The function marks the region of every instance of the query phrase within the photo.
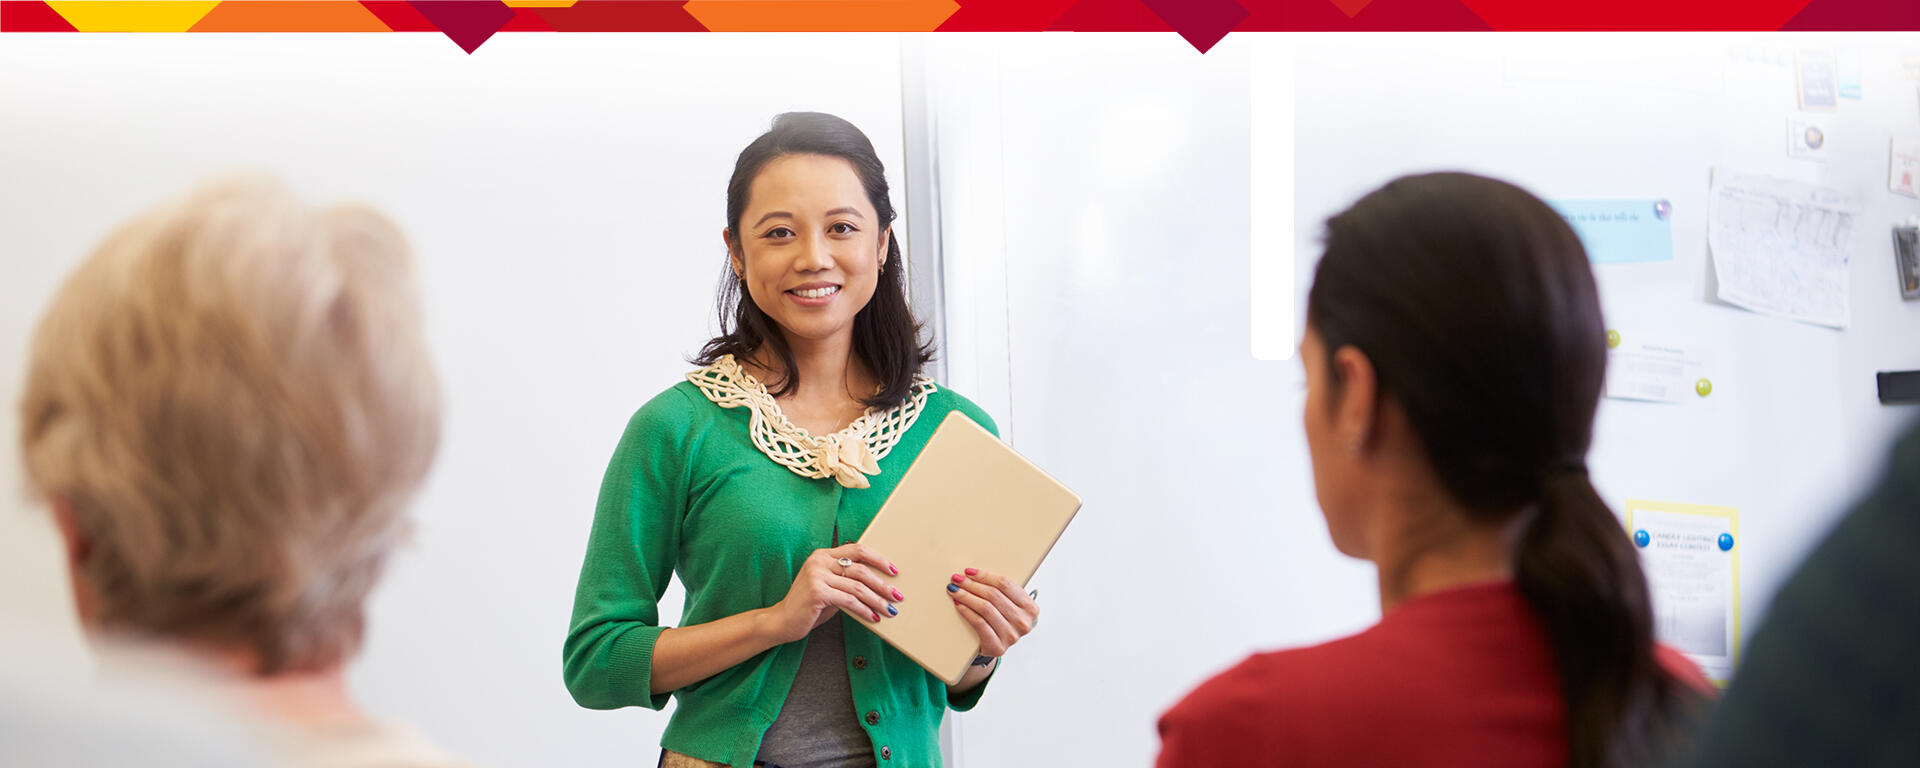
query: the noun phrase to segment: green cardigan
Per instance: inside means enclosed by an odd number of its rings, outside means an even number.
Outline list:
[[[650,694],[651,659],[660,627],[657,603],[675,573],[686,589],[683,623],[700,624],[776,604],[785,597],[806,556],[830,545],[836,524],[843,540],[857,540],[946,414],[956,409],[997,434],[993,421],[978,406],[942,388],[931,392],[915,423],[884,458],[868,489],[844,488],[831,479],[807,479],[776,463],[756,448],[749,435],[750,409],[715,406],[691,382],[680,382],[643,405],[630,420],[605,473],[577,590],[563,657],[565,684],[579,705],[597,710],[634,706],[661,709],[669,696]],[[947,706],[964,712],[977,702],[986,684],[952,697],[942,681],[868,631],[862,623],[842,615],[847,667],[857,712],[880,766],[939,766],[938,728]],[[734,766],[751,766],[762,738],[782,707],[801,663],[805,639],[767,650],[724,672],[671,693],[679,701],[660,743],[669,750]],[[933,597],[903,605],[904,610],[948,610],[949,602]]]

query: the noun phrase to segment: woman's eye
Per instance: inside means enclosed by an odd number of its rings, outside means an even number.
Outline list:
[[[774,239],[782,239],[792,237],[793,233],[790,229],[783,227],[778,227],[765,232],[763,237]]]
[[[849,234],[858,230],[848,222],[841,222],[833,225],[829,228],[829,232],[836,234]]]

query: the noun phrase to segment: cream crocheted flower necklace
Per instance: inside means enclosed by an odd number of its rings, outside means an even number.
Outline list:
[[[723,408],[749,408],[751,415],[749,432],[755,446],[771,459],[799,475],[816,479],[830,478],[847,488],[869,488],[867,476],[881,473],[877,461],[885,457],[911,427],[924,408],[928,396],[938,388],[932,379],[916,375],[905,402],[880,412],[870,408],[839,432],[816,436],[790,422],[766,388],[729,354],[708,366],[689,373],[687,377],[710,401]]]

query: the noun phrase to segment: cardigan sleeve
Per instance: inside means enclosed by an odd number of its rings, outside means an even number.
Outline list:
[[[693,411],[685,394],[672,388],[650,400],[631,418],[607,468],[600,491],[574,601],[570,628],[563,647],[564,682],[578,705],[598,710],[640,705],[657,710],[665,706],[671,695],[650,693],[653,648],[660,633],[658,603],[671,578],[679,547],[680,522],[687,504],[687,448]]]

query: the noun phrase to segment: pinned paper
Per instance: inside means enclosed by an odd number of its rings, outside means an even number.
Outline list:
[[[1579,236],[1591,262],[1597,264],[1611,264],[1670,261],[1674,258],[1671,231],[1671,204],[1664,200],[1555,200],[1548,203],[1566,219]]]
[[[1893,136],[1890,143],[1889,172],[1889,191],[1911,197],[1920,197],[1920,135]]]
[[[1739,568],[1740,536],[1736,508],[1628,499],[1624,504],[1626,525],[1646,574],[1652,602],[1656,639],[1688,656],[1716,683],[1725,687],[1738,663],[1740,634]]]
[[[1702,364],[1682,346],[1641,338],[1633,330],[1625,333],[1610,330],[1608,358],[1603,393],[1608,398],[1674,403],[1682,403],[1697,398],[1696,378],[1701,380]]]
[[[1793,157],[1821,162],[1827,161],[1829,155],[1827,126],[1829,121],[1824,117],[1809,115],[1796,115],[1788,118],[1787,127],[1788,155]]]
[[[1798,95],[1799,107],[1804,110],[1833,110],[1837,105],[1836,93],[1837,89],[1834,57],[1832,51],[1800,51],[1797,57]]]
[[[1860,209],[1859,202],[1835,189],[1783,179],[1735,173],[1717,169],[1713,172],[1707,237],[1717,279],[1717,296],[1723,301],[1757,312],[1837,328],[1846,328],[1850,315],[1850,296],[1846,272],[1848,244]]]

